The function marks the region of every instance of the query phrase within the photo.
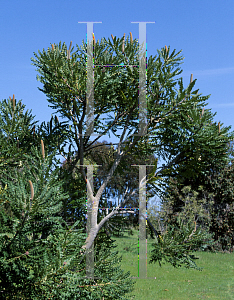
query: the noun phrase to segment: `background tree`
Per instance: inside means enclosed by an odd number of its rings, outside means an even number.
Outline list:
[[[212,186],[213,190],[215,190],[214,204],[214,208],[212,218],[212,222],[210,227],[210,231],[214,233],[214,238],[218,243],[219,249],[225,251],[233,251],[234,245],[234,207],[233,184],[233,165],[229,166],[226,166],[220,174],[216,174],[213,179]]]
[[[154,165],[155,160],[155,156],[152,154],[147,157],[133,156],[127,154],[121,161],[116,169],[115,174],[110,180],[108,185],[103,195],[107,201],[107,206],[104,206],[101,202],[99,207],[109,207],[110,209],[119,205],[123,198],[126,188],[131,193],[139,188],[139,168],[132,165]],[[99,175],[95,177],[95,183],[96,192],[100,188],[114,161],[115,154],[117,150],[115,149],[113,144],[103,141],[102,143],[98,142],[94,143],[93,149],[89,152],[88,156],[92,158],[99,166],[97,171]],[[135,210],[135,214],[125,215],[124,219],[122,213],[122,217],[116,216],[108,220],[107,224],[112,234],[119,233],[119,227],[124,228],[123,224],[137,226],[139,223],[138,210]],[[127,207],[135,208],[138,207],[139,197],[138,193],[135,193],[128,201]],[[153,196],[150,192],[150,188],[147,188],[147,193],[148,199]],[[147,167],[147,175],[152,171],[153,167]],[[116,221],[117,226],[114,225]],[[102,199],[103,203],[104,199]]]
[[[158,210],[150,213],[150,217],[155,219],[154,223],[158,224],[159,218],[160,220],[161,227],[165,228],[167,223],[176,224],[177,222],[177,215],[185,218],[189,215],[196,222],[197,226],[210,233],[216,242],[215,247],[216,250],[226,250],[233,251],[233,190],[232,186],[233,180],[232,176],[233,160],[233,151],[229,150],[227,153],[227,163],[224,162],[220,162],[215,165],[210,163],[210,173],[204,172],[200,175],[200,178],[195,177],[183,177],[179,176],[170,177],[168,186],[161,200],[161,211]],[[186,219],[187,223],[190,220]]]
[[[83,228],[85,229],[86,215],[86,203],[87,197],[86,184],[83,180],[80,173],[78,171],[79,161],[76,163],[77,169],[73,167],[72,163],[73,159],[71,157],[69,161],[64,161],[60,169],[59,176],[59,180],[61,180],[63,184],[63,190],[69,194],[69,199],[64,199],[63,204],[63,209],[61,215],[64,221],[68,224],[74,224],[78,219],[83,224]],[[95,165],[95,163],[89,159],[84,159],[84,164],[87,165],[91,164]],[[98,172],[94,169],[94,176]]]

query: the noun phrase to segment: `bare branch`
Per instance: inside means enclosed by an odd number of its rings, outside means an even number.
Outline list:
[[[118,122],[121,117],[123,117],[129,113],[128,109],[127,111],[120,113],[119,117],[118,118],[118,114],[115,119],[107,128],[107,129],[89,144],[88,148],[86,148],[86,151],[88,151],[92,149],[93,148],[89,149],[91,145],[93,145],[97,140],[108,132],[111,128],[112,127]]]
[[[101,196],[109,181],[113,175],[119,163],[122,158],[124,153],[122,152],[120,155],[120,149],[122,142],[123,139],[127,129],[128,124],[134,109],[136,105],[134,103],[134,105],[131,110],[128,116],[119,142],[118,145],[116,156],[115,160],[106,178],[101,186],[98,191],[95,198],[100,199]]]

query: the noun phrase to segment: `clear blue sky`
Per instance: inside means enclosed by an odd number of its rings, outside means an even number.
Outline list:
[[[103,24],[94,24],[95,39],[108,38],[112,34],[121,37],[131,31],[134,38],[139,38],[138,24],[133,24],[130,22],[143,21],[156,22],[147,26],[147,41],[148,55],[156,55],[156,49],[171,45],[171,49],[183,50],[182,54],[185,58],[182,66],[183,70],[184,84],[189,84],[190,74],[193,73],[193,79],[197,78],[196,87],[205,95],[211,94],[207,108],[212,108],[212,112],[216,112],[215,121],[224,123],[224,126],[232,125],[233,131],[234,120],[233,116],[234,106],[233,96],[234,66],[233,50],[234,46],[234,0],[220,1],[201,0],[193,1],[180,0],[158,1],[140,0],[130,1],[126,0],[112,1],[87,1],[35,0],[33,1],[1,1],[0,20],[0,33],[1,41],[0,56],[1,64],[0,83],[1,99],[6,99],[14,94],[17,100],[21,99],[39,122],[50,120],[51,114],[54,110],[48,107],[48,103],[44,94],[36,88],[42,86],[36,79],[37,73],[30,59],[37,50],[47,49],[53,43],[65,42],[68,46],[71,40],[75,44],[81,45],[82,40],[86,38],[86,24],[77,24],[83,21],[99,21]]]

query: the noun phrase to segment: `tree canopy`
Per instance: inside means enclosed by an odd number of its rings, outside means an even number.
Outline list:
[[[100,228],[115,212],[110,213],[97,225],[97,212],[101,196],[121,161],[127,154],[138,155],[155,154],[157,158],[168,159],[168,163],[157,171],[157,175],[150,179],[151,183],[173,171],[179,172],[186,160],[186,169],[183,176],[195,175],[206,171],[209,166],[209,161],[226,160],[226,144],[232,138],[226,127],[221,128],[220,125],[211,124],[213,116],[209,109],[205,110],[206,101],[210,96],[202,96],[198,89],[194,89],[196,81],[192,79],[188,87],[184,87],[182,78],[177,76],[183,72],[180,66],[183,60],[181,52],[171,51],[169,46],[158,50],[157,56],[150,56],[147,62],[147,132],[142,136],[138,135],[138,82],[139,74],[137,68],[129,65],[139,66],[139,45],[136,39],[123,38],[112,37],[112,41],[104,38],[100,41],[94,42],[94,50],[93,54],[95,67],[94,72],[94,132],[99,136],[91,141],[91,135],[87,133],[85,118],[87,104],[86,97],[86,69],[87,47],[83,40],[83,45],[73,52],[74,48],[70,45],[69,50],[65,44],[54,45],[46,51],[34,53],[36,59],[32,58],[33,64],[41,75],[36,77],[43,85],[42,91],[47,97],[51,107],[61,114],[61,118],[66,118],[65,124],[72,122],[67,133],[67,139],[74,151],[69,148],[69,153],[64,152],[64,146],[67,142],[60,146],[60,153],[65,156],[77,154],[75,163],[79,160],[82,166],[85,157],[101,137],[111,132],[120,139],[116,149],[114,161],[104,181],[95,196],[91,196],[96,211],[93,215],[93,230],[88,237],[86,246],[90,247]],[[127,193],[120,206],[125,206],[129,197]],[[80,170],[84,180],[86,176],[83,166]],[[100,67],[96,65],[103,65],[112,67]],[[204,155],[205,159],[197,159]],[[117,130],[121,131],[121,134],[117,134]],[[108,124],[103,124],[106,119]],[[115,111],[115,116],[111,115]]]

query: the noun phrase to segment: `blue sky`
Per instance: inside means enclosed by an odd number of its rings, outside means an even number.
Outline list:
[[[112,35],[122,37],[124,33],[132,32],[134,39],[139,37],[139,26],[130,22],[144,21],[156,23],[147,25],[147,42],[148,56],[156,54],[156,50],[170,45],[172,49],[183,50],[182,54],[185,58],[182,67],[184,71],[181,75],[184,79],[185,86],[189,83],[191,72],[197,80],[196,86],[203,95],[211,94],[207,108],[212,108],[212,112],[217,112],[214,120],[223,123],[225,127],[231,125],[233,130],[234,120],[233,116],[234,106],[233,96],[234,66],[233,52],[234,46],[234,0],[219,1],[202,0],[192,1],[179,0],[159,1],[140,0],[130,1],[126,0],[112,1],[62,1],[58,0],[48,1],[43,0],[35,1],[1,1],[0,20],[1,27],[0,36],[1,40],[0,57],[1,72],[0,77],[0,83],[1,99],[6,99],[15,94],[16,99],[23,102],[39,122],[50,120],[53,109],[49,108],[45,95],[36,88],[42,86],[36,79],[37,73],[30,60],[34,53],[49,48],[51,43],[65,42],[68,46],[71,40],[75,44],[81,45],[82,41],[86,39],[86,24],[81,24],[77,22],[91,21],[102,22],[102,24],[94,24],[95,39],[108,38]]]

